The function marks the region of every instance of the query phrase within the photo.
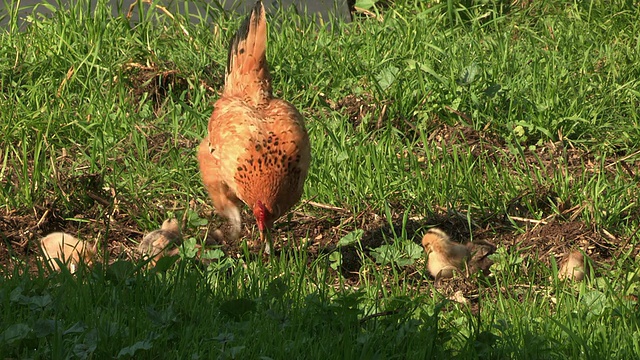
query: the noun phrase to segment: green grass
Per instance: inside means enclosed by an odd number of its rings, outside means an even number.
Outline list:
[[[550,0],[507,6],[509,2],[487,1],[463,8],[466,2],[428,2],[404,0],[372,10],[376,18],[357,17],[352,23],[323,28],[293,14],[279,14],[270,26],[268,56],[276,92],[304,112],[312,143],[313,159],[303,199],[345,208],[345,213],[329,214],[305,204],[298,209],[312,217],[330,217],[340,226],[322,231],[346,243],[312,256],[301,243],[311,240],[289,233],[279,235],[286,243],[281,254],[265,263],[248,255],[210,253],[217,260],[207,267],[188,261],[166,264],[166,271],[145,271],[142,264],[123,261],[74,275],[32,271],[34,252],[5,251],[0,288],[0,354],[7,358],[351,358],[633,358],[640,350],[640,330],[637,243],[640,224],[640,112],[640,9],[628,1],[563,2]],[[104,242],[113,233],[122,247],[132,247],[139,238],[121,229],[154,230],[168,214],[185,214],[184,236],[200,241],[205,239],[211,207],[198,176],[195,153],[223,80],[228,41],[242,19],[210,7],[205,15],[174,12],[174,20],[155,8],[143,4],[140,23],[131,24],[123,17],[113,17],[103,1],[91,10],[81,1],[47,19],[36,16],[20,31],[13,15],[16,4],[7,2],[3,12],[11,21],[0,33],[0,206],[4,220],[14,215],[31,216],[44,223],[2,223],[3,250],[26,238],[33,250],[39,233],[65,227]],[[619,240],[608,252],[590,284],[567,284],[552,280],[555,269],[538,260],[538,251],[509,242],[500,243],[491,279],[478,278],[478,300],[470,307],[447,300],[428,277],[417,243],[423,231],[445,208],[465,215],[466,232],[495,228],[495,239],[500,242],[504,226],[515,236],[529,229],[509,217],[582,221],[595,230],[608,230]],[[384,233],[386,247],[372,251],[354,230],[369,230],[374,213],[394,231]],[[352,278],[334,270],[349,252],[358,259],[358,275]],[[436,136],[440,130],[464,129],[458,142]],[[344,104],[360,99],[354,108]]]

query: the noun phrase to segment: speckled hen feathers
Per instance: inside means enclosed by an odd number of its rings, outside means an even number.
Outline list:
[[[292,105],[282,100],[274,99],[261,111],[248,115],[252,112],[236,101],[228,101],[223,98],[218,101],[209,125],[209,141],[212,164],[220,169],[219,177],[237,197],[251,207],[257,200],[261,200],[273,214],[273,221],[279,217],[299,200],[310,160],[309,140],[301,116]]]

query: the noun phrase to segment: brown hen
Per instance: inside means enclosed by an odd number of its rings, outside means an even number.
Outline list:
[[[311,159],[309,138],[301,115],[291,103],[273,97],[270,76],[266,59],[267,25],[263,2],[258,1],[250,14],[232,39],[230,45],[223,94],[215,104],[208,126],[208,134],[199,147],[198,158],[202,179],[217,212],[229,220],[231,227],[229,238],[236,239],[241,231],[240,208],[242,201],[253,211],[263,244],[266,232],[272,226],[274,221],[287,212],[300,199]]]

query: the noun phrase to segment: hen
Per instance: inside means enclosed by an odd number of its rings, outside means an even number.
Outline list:
[[[208,134],[198,148],[198,161],[203,182],[217,212],[227,218],[231,224],[230,238],[237,239],[241,230],[240,206],[243,201],[253,212],[259,229],[261,241],[264,245],[265,232],[300,199],[311,159],[309,139],[302,116],[290,102],[273,97],[270,74],[266,60],[267,26],[265,12],[262,2],[258,1],[250,14],[230,42],[223,94],[216,102],[208,124]]]

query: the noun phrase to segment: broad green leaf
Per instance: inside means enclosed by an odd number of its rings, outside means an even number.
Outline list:
[[[195,258],[199,250],[197,246],[197,241],[196,239],[192,237],[184,241],[183,245],[180,248],[180,253],[183,258]]]
[[[337,271],[340,266],[341,266],[342,262],[342,256],[340,252],[338,251],[334,251],[329,255],[330,267],[335,270]]]
[[[240,298],[227,301],[222,303],[220,307],[221,312],[237,320],[241,318],[246,314],[252,312],[256,310],[256,302],[253,300],[245,298]]]
[[[288,289],[288,287],[281,278],[277,278],[275,279],[269,283],[267,290],[267,294],[269,298],[276,299],[281,299],[286,293]]]
[[[23,323],[19,323],[11,325],[4,331],[0,335],[0,340],[9,345],[21,340],[28,338],[30,336],[33,329],[28,325]]]
[[[223,344],[233,341],[235,338],[234,334],[232,333],[227,332],[225,333],[221,333],[212,339],[215,340]]]
[[[458,85],[469,85],[474,82],[474,81],[479,73],[480,69],[478,65],[476,63],[472,63],[472,64],[466,67],[461,74],[458,80]]]
[[[152,344],[149,340],[145,340],[143,341],[139,341],[132,345],[121,349],[116,358],[120,358],[128,356],[132,357],[140,350],[148,350],[152,348]]]
[[[60,330],[62,324],[60,320],[46,319],[38,319],[34,324],[34,333],[37,338],[42,338],[50,335],[54,333],[56,329]]]
[[[376,77],[378,84],[382,90],[387,90],[395,81],[400,71],[397,67],[389,66],[378,74]]]
[[[72,326],[63,332],[63,335],[78,333],[83,333],[85,330],[86,332],[87,326],[82,322],[81,321],[74,323]]]
[[[376,2],[375,0],[356,0],[354,7],[361,9],[368,10],[369,10],[374,7],[374,6]]]
[[[357,229],[353,231],[344,236],[338,241],[337,246],[339,247],[348,246],[355,243],[360,241],[361,240],[364,233],[364,230],[361,229]]]
[[[136,270],[136,266],[132,262],[124,260],[118,260],[107,267],[106,277],[110,280],[117,282],[121,282],[131,277]]]
[[[168,271],[176,262],[180,257],[179,255],[175,255],[171,256],[165,256],[160,258],[156,263],[153,269],[153,272],[158,273],[164,273]]]

